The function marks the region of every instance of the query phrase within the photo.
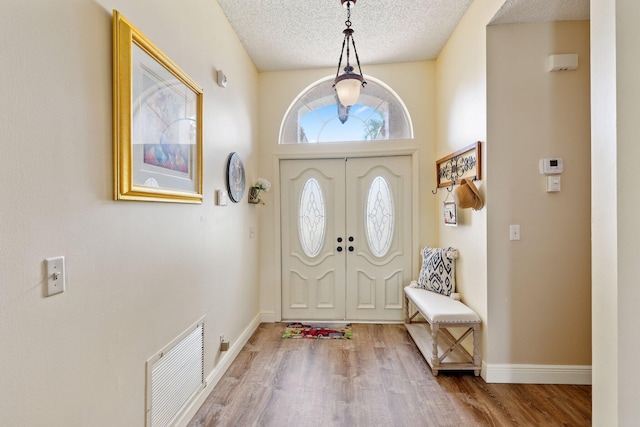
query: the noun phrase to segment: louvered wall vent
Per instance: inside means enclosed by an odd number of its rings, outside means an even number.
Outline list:
[[[147,378],[146,382],[147,394],[146,423],[147,427],[160,427],[171,426],[184,411],[201,390],[205,387],[204,370],[204,317],[200,321],[184,332],[157,354],[147,361]]]

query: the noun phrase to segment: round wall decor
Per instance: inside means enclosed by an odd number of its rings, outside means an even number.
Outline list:
[[[235,203],[238,203],[243,197],[245,189],[245,173],[242,161],[240,157],[237,153],[233,152],[229,156],[226,169],[227,187],[230,199]]]

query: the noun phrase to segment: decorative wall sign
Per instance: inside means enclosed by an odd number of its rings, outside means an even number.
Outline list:
[[[471,178],[474,180],[481,180],[481,144],[479,141],[436,161],[437,184],[437,188],[449,187],[459,183],[462,178]]]
[[[233,202],[238,203],[243,197],[245,189],[245,170],[240,156],[234,152],[229,155],[226,169],[227,185],[228,192],[230,197]]]
[[[201,203],[203,198],[202,183],[202,120],[203,90],[175,64],[118,12],[114,10],[113,15],[113,114],[114,142],[114,199],[190,203]]]
[[[444,221],[445,225],[450,226],[457,226],[457,207],[455,201],[443,201]]]

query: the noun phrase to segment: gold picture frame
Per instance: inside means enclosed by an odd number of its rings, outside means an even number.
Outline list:
[[[113,133],[114,199],[182,203],[202,203],[202,138],[203,90],[173,62],[116,10],[113,10]]]

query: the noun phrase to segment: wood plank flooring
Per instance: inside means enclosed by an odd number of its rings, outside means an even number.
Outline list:
[[[435,378],[402,325],[353,324],[354,340],[303,340],[280,339],[286,324],[269,322],[260,326],[191,421],[189,427],[235,426],[295,427],[362,426],[370,427],[385,426],[403,427],[424,426],[591,426],[591,386],[488,384],[469,373],[444,372]]]

